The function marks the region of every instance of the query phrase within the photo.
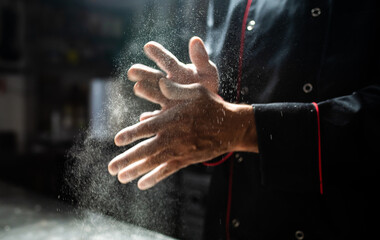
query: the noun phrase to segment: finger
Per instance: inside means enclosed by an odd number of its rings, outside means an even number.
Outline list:
[[[180,160],[171,160],[173,161],[166,162],[162,164],[147,174],[142,177],[138,182],[138,188],[142,190],[145,190],[152,187],[164,179],[173,174],[185,166]]]
[[[151,59],[164,71],[168,74],[168,78],[170,78],[172,74],[173,73],[178,72],[180,65],[180,63],[178,59],[169,51],[163,47],[163,46],[156,42],[150,41],[152,42],[148,42],[144,47],[144,50],[147,56]]]
[[[155,122],[159,122],[158,117],[156,118],[151,118],[133,125],[126,128],[117,133],[115,137],[114,141],[117,146],[124,146],[143,138],[147,138],[152,136],[156,134],[157,133],[159,124]]]
[[[127,73],[128,79],[132,81],[136,81],[147,80],[147,79],[156,81],[157,83],[159,78],[165,77],[165,74],[162,72],[156,69],[140,64],[134,64],[128,71]]]
[[[152,81],[148,80],[143,80],[141,81],[140,81],[135,84],[133,89],[136,96],[138,96],[147,100],[154,103],[159,104],[162,106],[166,105],[168,103],[168,99],[163,95],[156,80]]]
[[[146,159],[142,159],[142,160],[137,161],[120,170],[118,173],[118,181],[124,184],[132,181],[143,174],[144,174],[144,172],[140,170],[141,166],[145,165],[146,161]]]
[[[151,102],[163,105],[168,101],[162,94],[159,88],[158,83],[159,78],[163,77],[165,75],[160,71],[141,64],[134,64],[128,71],[128,78],[132,81],[137,81],[134,87],[134,91],[136,95],[142,98],[146,99]]]
[[[161,112],[160,110],[156,110],[152,112],[145,112],[141,114],[139,120],[142,121],[143,121],[149,118],[153,117],[157,115]]]
[[[121,170],[120,171],[118,175],[118,180],[122,183],[126,183],[131,181],[154,169],[160,165],[168,160],[168,155],[167,151],[163,151],[155,155],[142,160],[136,162],[132,164]]]
[[[161,150],[162,146],[157,139],[157,137],[153,137],[137,144],[123,153],[117,156],[113,159],[111,161],[108,166],[108,170],[111,175],[117,175],[120,170],[137,161],[148,157],[154,155]]]
[[[189,42],[189,54],[191,62],[195,65],[198,72],[204,72],[208,73],[210,70],[211,64],[210,66],[209,57],[206,48],[202,40],[198,37],[192,37]]]
[[[124,146],[141,139],[150,137],[156,134],[164,129],[170,128],[175,121],[180,121],[179,117],[176,117],[178,110],[178,106],[167,110],[163,113],[155,116],[133,125],[126,128],[117,133],[114,140],[117,146]]]
[[[159,82],[159,86],[164,96],[169,99],[174,100],[183,100],[196,99],[200,97],[203,93],[204,89],[199,83],[187,84],[180,84],[167,79],[162,78]]]

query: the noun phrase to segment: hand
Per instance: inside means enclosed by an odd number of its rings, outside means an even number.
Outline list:
[[[143,189],[149,188],[180,169],[192,164],[210,160],[218,156],[231,151],[248,151],[257,152],[256,133],[253,108],[248,105],[232,104],[224,101],[218,96],[199,83],[189,84],[179,84],[167,79],[161,79],[157,83],[162,96],[171,101],[176,101],[176,104],[132,126],[125,128],[116,135],[115,140],[116,145],[123,146],[144,138],[148,138],[113,159],[108,166],[109,172],[113,175],[118,174],[119,182],[126,183],[146,174],[138,181],[138,188]]]
[[[163,110],[176,103],[164,97],[161,92],[158,85],[159,79],[163,77],[176,82],[184,84],[199,83],[208,89],[212,92],[217,93],[219,83],[217,67],[210,61],[203,41],[197,37],[192,37],[189,42],[189,54],[192,64],[185,64],[181,62],[171,53],[161,45],[155,42],[149,42],[144,46],[144,50],[147,56],[155,62],[166,74],[166,75],[161,71],[149,67],[141,64],[136,64],[131,67],[128,72],[128,78],[133,81],[137,82],[134,87],[135,94],[152,102],[160,104]],[[141,120],[145,119],[158,113],[158,111],[151,113],[145,113],[141,116]]]

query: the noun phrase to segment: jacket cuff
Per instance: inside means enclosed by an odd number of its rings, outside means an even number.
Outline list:
[[[270,104],[253,104],[255,116],[257,132],[259,151],[261,162],[262,183],[268,187],[286,191],[307,192],[320,192],[319,180],[318,121],[316,107],[311,103],[272,103]]]

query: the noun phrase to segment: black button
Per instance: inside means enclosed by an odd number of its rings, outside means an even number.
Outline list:
[[[321,12],[321,9],[319,8],[314,8],[312,9],[311,10],[311,14],[313,17],[317,17],[320,16]]]
[[[304,239],[304,235],[303,231],[298,230],[295,232],[295,236],[297,240],[303,240]]]

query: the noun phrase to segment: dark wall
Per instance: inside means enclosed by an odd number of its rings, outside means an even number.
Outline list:
[[[0,7],[0,180],[11,183],[55,199],[59,196],[71,204],[77,204],[76,196],[62,190],[67,188],[67,168],[75,160],[68,158],[68,153],[81,138],[91,121],[90,106],[91,83],[95,79],[109,80],[120,77],[127,82],[125,74],[131,64],[139,62],[153,66],[155,65],[143,55],[142,46],[151,39],[160,42],[177,56],[181,61],[188,62],[187,49],[188,41],[192,35],[203,36],[205,27],[204,22],[207,9],[207,0],[172,0],[168,1],[152,0],[137,1],[117,0],[0,0]],[[152,229],[185,239],[187,235],[200,236],[202,209],[193,205],[202,204],[208,181],[207,175],[196,167],[180,173],[170,180],[175,189],[170,190],[171,201],[176,203],[176,213],[170,213],[176,227],[172,232],[161,228]],[[200,179],[205,179],[198,189],[194,182]],[[132,93],[132,84],[126,84],[126,92]],[[139,197],[148,199],[153,196],[140,194]],[[192,223],[187,224],[185,218],[191,219]],[[136,223],[145,226],[143,222]]]

